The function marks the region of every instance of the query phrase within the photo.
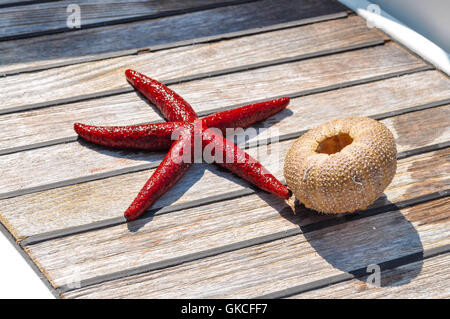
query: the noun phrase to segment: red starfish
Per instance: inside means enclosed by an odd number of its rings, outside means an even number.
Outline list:
[[[78,135],[91,142],[105,146],[112,147],[133,149],[156,150],[171,149],[129,207],[124,213],[127,220],[134,220],[143,214],[154,202],[177,182],[189,168],[194,160],[198,159],[195,153],[200,149],[194,145],[200,146],[201,152],[210,151],[212,160],[260,188],[284,199],[289,199],[290,191],[282,184],[257,161],[224,137],[222,133],[228,128],[245,128],[282,110],[288,105],[289,101],[287,97],[244,106],[238,108],[217,113],[200,119],[190,105],[176,93],[161,83],[133,70],[127,70],[125,74],[129,82],[155,105],[170,122],[129,126],[115,126],[107,127],[86,125],[79,123],[74,123],[74,128]],[[176,134],[175,142],[171,137]]]

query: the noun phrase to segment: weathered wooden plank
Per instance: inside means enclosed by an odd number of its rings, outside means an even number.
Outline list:
[[[146,54],[98,61],[33,73],[28,73],[0,79],[0,92],[5,98],[5,102],[0,108],[4,109],[38,103],[54,103],[55,100],[64,99],[90,94],[102,94],[101,92],[126,88],[132,91],[124,76],[124,69],[133,68],[163,81],[186,76],[193,76],[216,71],[239,67],[302,55],[312,55],[327,50],[340,49],[382,41],[375,31],[369,30],[362,20],[356,17],[349,19],[342,19],[290,29],[271,32],[214,43],[185,47]],[[416,59],[408,57],[412,61]]]
[[[334,1],[326,0],[309,1],[303,0],[292,1],[288,0],[264,0],[241,5],[225,7],[182,15],[119,25],[83,30],[71,33],[70,38],[63,34],[50,35],[28,39],[0,42],[0,54],[2,60],[0,72],[29,66],[46,65],[64,62],[75,62],[81,58],[90,57],[95,59],[95,56],[116,51],[126,51],[126,54],[134,54],[141,48],[206,37],[213,37],[220,38],[223,34],[280,24],[344,11],[342,7]]]
[[[389,127],[394,127],[393,131],[395,136],[397,145],[400,150],[411,147],[421,147],[425,146],[431,142],[432,144],[444,142],[440,137],[450,135],[450,105],[424,111],[411,113],[404,116],[392,117],[382,121]],[[412,132],[411,131],[410,126],[413,124],[418,129]]]
[[[122,169],[133,166],[138,166],[142,164],[155,163],[163,159],[165,153],[159,152],[131,152],[123,150],[115,150],[103,148],[83,142],[79,143],[64,144],[48,148],[43,148],[31,151],[17,153],[5,156],[0,158],[0,162],[3,160],[5,165],[11,165],[15,162],[19,162],[17,166],[11,167],[2,166],[2,171],[5,181],[0,187],[0,192],[5,193],[13,190],[17,190],[30,187],[35,187],[50,183],[55,183],[72,178],[77,178],[104,173],[111,170]]]
[[[293,299],[302,298],[331,298],[335,299],[346,298],[368,298],[373,299],[377,298],[390,299],[422,299],[426,298],[441,299],[446,299],[450,298],[450,275],[448,271],[450,268],[450,254],[444,254],[427,259],[423,261],[419,261],[381,272],[381,287],[377,287],[371,283],[367,283],[367,277],[356,279],[290,297]],[[396,286],[388,286],[394,282]]]
[[[291,287],[312,282],[390,260],[449,244],[450,240],[450,231],[448,213],[450,202],[449,197],[399,210],[351,221],[310,232],[182,264],[177,266],[128,277],[65,293],[62,297],[71,298],[106,298],[110,297],[149,298],[206,298],[228,298],[232,297],[243,298],[255,297]],[[49,254],[49,249],[44,249],[41,245],[41,250],[28,249],[32,256],[39,254],[38,262],[51,259],[54,253]],[[133,260],[133,262],[147,255],[151,245],[147,245]],[[81,265],[76,266],[68,255],[69,262],[80,272],[86,269]],[[91,258],[100,261],[101,256],[97,255]],[[418,275],[421,267],[417,268],[414,277]],[[82,249],[78,249],[77,254],[83,254]],[[152,240],[151,233],[146,238]],[[252,226],[259,229],[259,225]],[[227,235],[232,236],[230,230]]]
[[[327,119],[331,119],[342,116],[365,115],[396,111],[406,107],[432,103],[450,98],[450,82],[437,71],[426,71],[385,80],[293,99],[288,109],[257,125],[258,128],[265,128],[273,132],[278,129],[280,134],[288,134],[301,129],[306,129]],[[76,135],[72,128],[73,122],[107,125],[124,125],[163,120],[159,112],[134,93],[128,93],[122,95],[63,105],[26,112],[21,112],[0,116],[0,148],[3,152],[14,151],[17,147],[32,148],[38,143],[50,144],[76,140]],[[280,91],[273,92],[273,85],[267,82],[257,86],[259,78],[254,79],[251,91],[237,89],[242,85],[248,85],[246,79],[234,78],[230,81],[226,76],[188,82],[170,87],[181,93],[199,113],[206,113],[216,108],[250,102],[250,100],[281,93]],[[442,125],[449,125],[446,116],[442,116]],[[353,96],[360,96],[356,100]],[[294,87],[286,89],[294,90]]]
[[[261,79],[258,83],[252,85],[272,87],[270,95],[287,94],[287,90],[319,88],[378,75],[397,70],[406,69],[422,64],[422,63],[394,46],[389,45],[355,51],[292,63],[266,67],[242,73],[238,73],[227,75],[233,79],[242,75],[241,81]],[[38,186],[115,170],[142,163],[145,154],[140,152],[136,154],[127,152],[126,160],[120,155],[125,153],[105,150],[96,146],[87,147],[77,143],[70,143],[65,145],[59,145],[6,155],[0,157],[0,165],[3,169],[3,182],[0,193],[4,193]],[[250,85],[246,87],[239,87],[241,94],[251,91]],[[162,154],[152,153],[149,158],[150,162]]]
[[[68,28],[67,23],[68,16],[74,11],[67,11],[69,5],[74,4],[79,6],[81,21],[80,27],[83,29],[91,27],[135,21],[138,16],[142,20],[209,9],[232,4],[238,4],[251,1],[219,0],[158,1],[154,0],[80,0],[75,2],[70,0],[50,2],[35,3],[25,6],[7,8],[0,11],[0,40],[13,39],[21,38],[25,36],[32,36],[79,30],[76,28]]]

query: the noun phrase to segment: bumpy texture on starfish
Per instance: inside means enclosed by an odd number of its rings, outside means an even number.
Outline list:
[[[200,145],[202,149],[208,148],[217,163],[244,179],[264,190],[284,199],[289,199],[290,191],[253,158],[224,137],[220,132],[225,133],[226,128],[245,128],[282,110],[289,104],[289,97],[282,98],[244,106],[238,108],[217,113],[200,119],[190,105],[176,93],[161,83],[133,70],[127,70],[125,73],[128,80],[134,87],[153,103],[170,122],[129,126],[113,126],[109,127],[85,125],[80,123],[75,123],[74,128],[79,136],[89,141],[103,146],[132,149],[155,150],[170,150],[129,207],[125,212],[126,219],[130,221],[139,217],[162,195],[178,181],[194,162],[194,152],[195,139],[200,138]],[[176,139],[172,140],[173,133],[177,135]]]

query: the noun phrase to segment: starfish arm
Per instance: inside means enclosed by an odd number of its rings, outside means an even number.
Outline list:
[[[182,177],[192,164],[192,133],[181,134],[177,140],[172,145],[167,155],[143,187],[132,203],[124,213],[125,218],[129,221],[135,220],[139,217],[161,196],[168,190]]]
[[[286,97],[270,100],[253,104],[247,105],[230,110],[228,110],[216,113],[203,118],[202,121],[205,123],[207,127],[213,128],[219,128],[225,134],[226,128],[236,128],[240,127],[245,128],[259,121],[261,121],[285,109],[289,103],[290,99]]]
[[[198,116],[188,102],[186,102],[183,98],[163,84],[136,71],[128,69],[129,70],[124,71],[128,81],[141,93],[154,104],[155,104],[165,117],[170,121],[186,121],[191,122],[198,118]]]
[[[150,150],[164,150],[169,149],[173,141],[172,138],[172,133],[178,128],[182,127],[182,122],[168,122],[166,123],[159,123],[128,126],[99,126],[87,125],[79,123],[74,123],[74,129],[79,136],[90,142],[104,146],[118,148]]]
[[[259,162],[237,146],[219,134],[215,133],[211,129],[206,129],[203,133],[203,146],[206,147],[209,143],[213,143],[212,149],[214,149],[217,156],[217,150],[221,153],[216,159],[216,163],[227,169],[263,190],[273,194],[283,199],[287,199],[290,197],[290,193],[286,186],[284,185],[276,178],[261,164]]]

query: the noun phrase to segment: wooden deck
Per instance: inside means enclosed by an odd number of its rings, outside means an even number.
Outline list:
[[[450,298],[450,278],[450,79],[376,29],[368,29],[365,21],[332,0],[227,1],[223,0],[171,1],[79,1],[83,28],[74,31],[65,27],[67,5],[75,1],[60,1],[37,4],[3,0],[0,4],[0,160],[2,182],[0,186],[0,222],[5,235],[12,236],[55,294],[64,298],[256,298]],[[394,133],[399,154],[397,174],[383,195],[367,211],[336,217],[326,217],[299,207],[296,216],[283,201],[249,186],[246,182],[213,165],[197,164],[139,220],[127,224],[121,214],[166,154],[112,150],[78,140],[72,126],[78,121],[90,124],[119,125],[163,121],[161,115],[126,83],[123,70],[132,68],[160,80],[182,95],[202,115],[263,99],[289,95],[292,101],[286,110],[255,126],[278,134],[279,142],[269,145],[282,161],[292,141],[311,127],[332,119],[350,116],[369,116],[385,123]],[[281,180],[283,163],[276,163],[257,152],[268,136],[260,134],[243,145]],[[365,283],[371,263],[381,266],[381,288]]]

